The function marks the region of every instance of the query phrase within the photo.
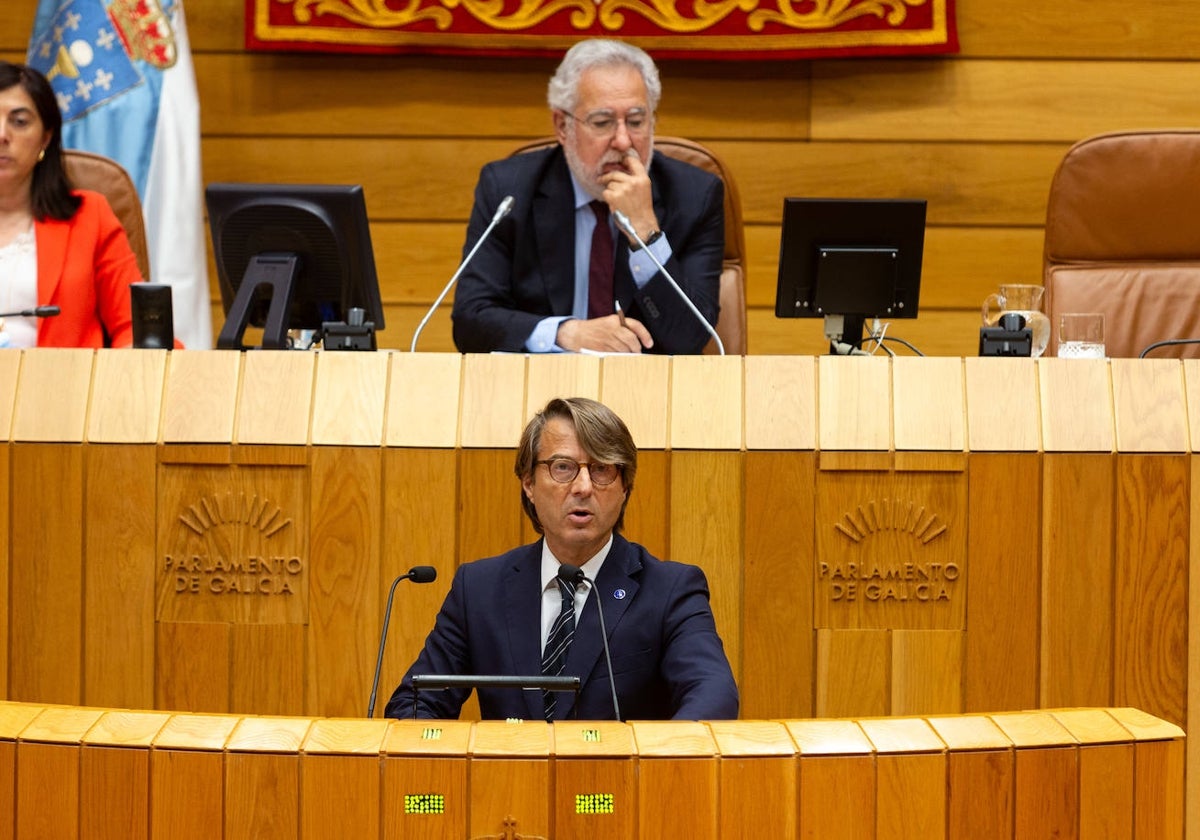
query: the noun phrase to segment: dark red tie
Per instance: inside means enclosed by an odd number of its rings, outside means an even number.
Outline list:
[[[593,233],[589,263],[588,310],[588,317],[593,318],[614,314],[614,291],[613,284],[614,262],[614,244],[608,221],[609,217],[609,206],[601,201],[591,201],[590,206],[596,217],[596,225]]]

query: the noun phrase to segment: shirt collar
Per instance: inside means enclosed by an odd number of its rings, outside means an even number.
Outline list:
[[[542,543],[541,567],[542,591],[546,590],[554,584],[561,562],[554,556],[543,538]],[[595,581],[606,558],[611,549],[613,542],[612,533],[603,547],[581,567],[588,579]],[[586,582],[583,586],[587,586]]]

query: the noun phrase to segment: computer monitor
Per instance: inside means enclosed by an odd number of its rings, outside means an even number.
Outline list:
[[[361,308],[361,320],[370,325],[370,345],[374,345],[374,331],[383,329],[385,324],[362,186],[356,185],[213,183],[206,189],[206,202],[226,321],[216,344],[221,349],[246,349],[242,340],[247,326],[263,327],[262,348],[287,349],[289,330],[310,330],[320,334],[326,325],[358,322]]]
[[[775,314],[780,318],[825,318],[825,334],[832,341],[856,345],[862,341],[864,321],[869,318],[917,318],[927,201],[919,199],[788,198],[784,202]]]

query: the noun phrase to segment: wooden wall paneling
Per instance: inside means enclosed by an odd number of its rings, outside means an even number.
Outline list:
[[[814,450],[816,446],[817,413],[816,362],[814,357],[788,356],[749,356],[744,358],[744,404],[745,444],[746,450]]]
[[[820,717],[876,716],[890,714],[890,698],[891,646],[889,630],[842,630],[818,628],[816,633],[815,714]]]
[[[745,453],[745,512],[741,618],[742,662],[739,684],[742,717],[754,719],[804,718],[813,716],[815,540],[806,523],[814,522],[816,457],[812,451],[753,451]],[[780,581],[795,581],[795,585],[781,586]]]
[[[458,450],[459,490],[457,533],[458,564],[502,553],[522,543],[525,538],[526,518],[520,502],[521,486],[514,472],[516,444],[515,439],[511,446],[500,450],[480,449]]]
[[[167,355],[166,350],[148,350],[144,352],[128,353],[121,350],[103,349],[96,352],[86,439],[93,443],[155,443],[158,439]]]
[[[801,753],[798,763],[799,801],[798,830],[795,836],[801,840],[854,840],[858,838],[874,838],[877,822],[875,757],[868,750],[868,754],[839,753],[835,747],[826,748],[816,743],[806,749],[804,743],[800,743]],[[793,724],[788,724],[794,738],[797,732]]]
[[[2,703],[0,707],[0,840],[13,840],[17,827],[16,801],[17,781],[17,750],[19,734],[44,710],[43,706],[32,704]]]
[[[883,60],[860,62],[817,61],[813,67],[812,102],[812,135],[814,139],[869,139],[888,137],[898,140],[953,139],[967,141],[1072,141],[1118,127],[1187,125],[1200,121],[1200,110],[1189,94],[1197,76],[1193,62],[989,60],[985,61],[948,61],[927,59],[904,63],[902,72],[896,72],[896,63]],[[904,120],[887,119],[897,111],[906,114]]]
[[[968,466],[967,627],[964,670],[964,712],[1036,707],[1039,694],[1040,629],[1038,612],[1041,561],[1039,556],[1041,536],[1040,505],[1027,502],[1041,498],[1041,457],[1034,453],[972,453]]]
[[[84,518],[86,525],[83,556],[83,701],[91,705],[136,708],[150,708],[154,702],[155,576],[160,564],[156,552],[157,456],[153,445],[140,444],[88,444],[85,451]]]
[[[740,452],[714,451],[697,452],[676,450],[671,453],[670,508],[671,559],[699,566],[707,576],[714,619],[735,675],[741,670],[742,632],[744,545],[743,514],[745,504],[744,459]]]
[[[384,616],[388,591],[396,577],[418,564],[433,566],[438,572],[437,580],[430,584],[401,583],[396,589],[376,705],[376,715],[382,715],[391,694],[420,651],[449,588],[458,564],[457,543],[459,486],[458,481],[458,456],[453,449],[404,448],[384,450],[383,459],[384,481],[378,616]],[[506,500],[510,516],[518,503],[510,496]],[[510,483],[514,497],[517,490],[514,478]]]
[[[300,837],[300,747],[313,723],[310,718],[242,718],[230,735],[226,747],[225,770],[225,816],[224,837],[228,840],[289,840]]]
[[[739,356],[696,356],[673,356],[671,375],[670,445],[672,449],[741,449],[743,445],[743,359]],[[705,422],[695,422],[702,416]]]
[[[597,356],[581,354],[554,353],[550,354],[530,354],[527,364],[525,403],[522,419],[523,425],[547,404],[552,398],[573,397],[584,397],[598,401],[600,394],[600,375],[601,359]]]
[[[387,840],[404,840],[413,836],[432,840],[456,840],[467,835],[468,812],[469,806],[467,749],[474,724],[462,721],[423,721],[409,720],[390,724],[386,730],[382,774],[382,839]]]
[[[167,381],[163,404],[161,442],[168,444],[226,444],[233,441],[241,363],[245,353],[197,350],[193,351],[171,351],[167,368]]]
[[[1117,450],[1121,452],[1188,452],[1188,422],[1184,379],[1180,362],[1173,359],[1113,359],[1109,361],[1111,373]]]
[[[11,446],[11,521],[22,525],[11,532],[9,664],[9,695],[12,699],[59,703],[81,702],[83,627],[83,447],[78,443],[32,443]]]
[[[1200,575],[1196,570],[1200,569],[1200,530],[1193,527],[1189,546],[1188,605],[1188,631],[1186,641],[1188,651],[1200,651]],[[1200,728],[1200,717],[1195,710],[1200,710],[1200,667],[1189,661],[1187,668],[1187,708],[1193,712],[1187,728],[1189,736],[1185,746],[1188,768],[1200,768],[1200,737],[1196,736]],[[1185,778],[1186,788],[1185,794],[1187,830],[1192,837],[1200,837],[1200,772],[1190,769]],[[1192,492],[1189,501],[1189,518],[1192,523],[1200,522],[1200,493]],[[1200,458],[1193,456],[1191,460],[1191,477],[1190,488],[1200,487]]]
[[[318,354],[312,418],[311,438],[313,445],[358,446],[379,446],[382,441],[390,353],[362,353],[329,351]]]
[[[226,810],[225,777],[226,754],[222,751],[240,720],[236,717],[211,715],[173,714],[155,737],[151,758],[151,803],[171,802],[171,807],[151,807],[151,840],[201,840],[223,837]]]
[[[1134,838],[1160,838],[1167,840],[1181,840],[1185,835],[1184,794],[1176,780],[1185,772],[1185,757],[1184,744],[1179,739],[1139,742],[1135,747],[1136,790],[1133,798],[1139,804],[1135,809]],[[1188,823],[1186,836],[1191,836],[1192,830]]]
[[[381,834],[381,798],[382,776],[380,762],[368,760],[380,757],[387,729],[381,722],[346,720],[319,720],[314,722],[304,741],[300,775],[301,835],[307,837],[353,836],[377,839]],[[332,791],[354,791],[353,796],[330,796]]]
[[[1042,358],[1037,360],[1042,412],[1043,440],[1045,452],[1074,451],[1112,452],[1115,447],[1114,419],[1110,379],[1107,360],[1086,360]]]
[[[631,493],[627,501],[624,527],[622,533],[629,539],[643,546],[655,556],[663,559],[672,557],[671,526],[670,520],[671,506],[671,494],[665,490],[671,485],[670,474],[670,454],[661,450],[649,450],[638,447],[638,469],[635,481],[635,491]]]
[[[1188,632],[1189,491],[1190,463],[1186,455],[1126,455],[1117,455],[1117,498],[1115,598],[1114,704],[1133,706],[1182,726],[1186,723],[1187,658],[1172,654],[1185,649]]]
[[[352,716],[361,714],[373,674],[380,623],[379,604],[382,498],[382,450],[364,447],[313,447],[311,477],[309,604],[306,676],[306,709],[315,715]]]
[[[673,360],[668,356],[609,356],[602,359],[600,401],[609,407],[625,422],[639,450],[661,450],[667,447],[667,431],[671,416],[670,388]]]
[[[465,357],[459,422],[461,446],[471,448],[498,447],[515,449],[527,419],[525,415],[526,361],[525,356],[513,354],[472,354]]]
[[[464,357],[456,353],[398,353],[392,355],[387,393],[385,446],[453,448],[458,442],[460,393]]]
[[[818,359],[818,448],[822,453],[837,450],[862,451],[886,451],[892,449],[892,419],[891,366],[887,358],[838,357],[829,356]]]
[[[795,837],[798,828],[796,806],[800,795],[795,743],[783,723],[771,721],[734,723],[714,721],[709,723],[718,752],[717,764],[720,799],[718,816],[720,837]]]
[[[943,714],[963,712],[963,684],[965,642],[966,632],[961,630],[914,630],[894,629],[892,633],[892,661],[890,713],[896,715]]]
[[[156,625],[155,708],[194,712],[222,713],[230,711],[231,647],[232,625],[221,622],[176,622],[159,620]]]
[[[638,835],[638,805],[637,763],[632,730],[622,722],[588,722],[562,721],[552,724],[554,748],[552,793],[556,837],[585,837],[600,840],[624,840]]]
[[[470,799],[467,836],[518,834],[524,836],[552,836],[553,802],[547,793],[551,788],[552,728],[535,721],[513,724],[502,721],[481,721],[473,727],[469,744],[468,787]]]
[[[1042,712],[992,714],[992,719],[1016,747],[1014,838],[1018,839],[1044,837],[1078,838],[1079,812],[1078,751],[1068,730],[1049,713]]]
[[[1114,633],[1114,535],[1115,457],[1106,453],[1050,454],[1043,456],[1043,499],[1040,691],[1039,704],[1046,707],[1107,705],[1112,701]]]
[[[962,453],[965,447],[965,386],[962,360],[957,358],[919,359],[915,357],[897,357],[891,361],[892,375],[893,426],[894,445],[898,453],[897,464],[900,468],[899,451],[948,454]],[[958,460],[961,469],[961,456]]]
[[[1014,827],[1015,757],[1011,742],[991,720],[983,716],[932,717],[927,721],[948,748],[947,787],[947,840],[1012,840]]]
[[[302,352],[265,350],[243,354],[242,380],[237,398],[235,440],[240,444],[265,444],[303,446],[308,443],[313,409],[315,371],[319,354]],[[356,402],[342,407],[347,412],[357,411],[360,405]]]
[[[638,758],[637,832],[642,840],[672,840],[677,837],[687,837],[696,840],[715,840],[719,837],[717,816],[719,796],[716,744],[709,726],[701,722],[672,721],[668,722],[630,722]],[[663,803],[673,802],[679,790],[691,792],[687,807],[663,807]]]
[[[78,442],[83,441],[95,350],[42,348],[36,353],[24,353],[18,384],[11,433],[12,441],[47,442]]]
[[[303,715],[306,710],[306,650],[304,625],[292,623],[250,624],[233,623],[229,625],[229,644],[228,711],[239,714],[272,715]]]

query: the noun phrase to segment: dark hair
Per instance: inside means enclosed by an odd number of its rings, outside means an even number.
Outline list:
[[[542,432],[551,419],[560,418],[569,422],[574,429],[580,444],[589,457],[599,462],[619,465],[626,497],[614,527],[614,532],[620,532],[628,500],[633,488],[637,470],[637,448],[626,425],[610,408],[594,400],[576,397],[572,398],[554,398],[529,421],[522,434],[515,461],[515,474],[523,480],[532,475]],[[521,497],[522,507],[537,533],[544,533],[534,505],[523,491]]]
[[[51,136],[43,158],[35,165],[32,176],[31,205],[33,216],[40,221],[49,218],[64,220],[72,218],[80,206],[81,197],[71,192],[71,186],[63,164],[61,139],[62,117],[52,88],[48,80],[37,70],[27,65],[0,60],[0,92],[19,85],[32,99],[44,128]]]

